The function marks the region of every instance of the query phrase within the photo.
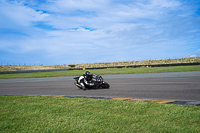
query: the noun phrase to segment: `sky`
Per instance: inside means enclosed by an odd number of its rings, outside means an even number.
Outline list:
[[[184,58],[200,56],[200,0],[0,0],[0,61],[1,65],[49,65],[72,64],[95,63],[130,61],[165,59]]]

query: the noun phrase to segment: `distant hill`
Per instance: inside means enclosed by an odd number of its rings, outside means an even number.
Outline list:
[[[200,57],[193,57],[191,58],[187,58],[173,59],[157,60],[153,60],[135,61],[131,61],[119,62],[95,63],[83,64],[79,64],[61,65],[43,66],[28,66],[8,65],[0,65],[0,71],[11,71],[28,70],[35,70],[52,69],[62,69],[67,68],[71,69],[84,68],[91,68],[104,67],[108,67],[125,66],[150,65],[173,64],[186,63],[200,63]]]

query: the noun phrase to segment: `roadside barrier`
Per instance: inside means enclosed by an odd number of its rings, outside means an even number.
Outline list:
[[[40,72],[44,72],[57,71],[66,71],[70,69],[45,69],[43,70],[28,70],[14,71],[0,71],[0,74],[9,74],[22,73],[29,73]]]

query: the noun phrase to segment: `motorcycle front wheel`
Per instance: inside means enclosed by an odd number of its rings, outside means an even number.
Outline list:
[[[107,82],[105,82],[102,84],[102,88],[108,89],[110,86]]]

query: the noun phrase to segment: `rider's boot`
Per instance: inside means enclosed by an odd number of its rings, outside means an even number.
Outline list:
[[[85,86],[82,86],[82,90],[86,90]]]
[[[83,83],[80,83],[81,85],[82,90],[86,90],[86,89]]]

